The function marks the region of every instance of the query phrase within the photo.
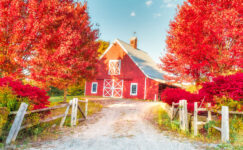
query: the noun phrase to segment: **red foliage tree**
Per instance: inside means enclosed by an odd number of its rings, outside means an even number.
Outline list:
[[[27,70],[25,74],[30,73],[32,79],[40,82],[44,86],[48,86],[52,85],[61,89],[65,89],[69,86],[79,81],[84,78],[89,79],[95,75],[98,52],[97,52],[99,44],[95,41],[98,36],[98,31],[92,29],[87,11],[87,5],[70,0],[45,0],[41,1],[37,0],[1,0],[0,3],[0,76],[18,76],[23,75],[23,70]]]
[[[170,27],[166,41],[167,45],[167,53],[165,57],[161,59],[162,63],[161,68],[170,73],[170,77],[176,81],[180,80],[183,81],[194,81],[199,82],[203,79],[207,79],[211,76],[219,75],[242,69],[243,59],[242,60],[243,52],[242,44],[243,40],[243,15],[242,2],[238,0],[187,0],[182,6],[178,7],[178,11],[174,21],[170,22]]]
[[[90,24],[86,3],[83,5],[80,3],[75,3],[71,0],[64,2],[57,0],[51,3],[47,2],[43,2],[42,5],[43,9],[39,10],[36,17],[40,17],[43,19],[39,23],[45,25],[41,29],[45,34],[39,36],[40,42],[35,45],[36,50],[33,58],[29,61],[31,68],[30,67],[31,78],[42,83],[45,86],[52,86],[57,87],[65,90],[64,101],[67,93],[66,90],[69,86],[73,85],[83,79],[92,79],[96,72],[96,64],[98,60],[98,52],[97,52],[99,45],[96,41],[98,37],[98,30],[92,30],[92,25]]]
[[[23,64],[27,59],[30,53],[33,46],[35,36],[37,32],[37,26],[33,22],[33,17],[35,12],[35,8],[31,7],[34,3],[34,1],[14,0],[1,0],[0,3],[0,76],[22,76]]]

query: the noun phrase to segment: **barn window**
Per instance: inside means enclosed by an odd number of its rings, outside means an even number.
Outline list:
[[[92,82],[91,93],[97,93],[97,91],[98,83],[96,82]]]
[[[131,83],[130,90],[130,95],[137,95],[137,83]]]
[[[122,60],[110,60],[109,63],[109,70],[108,74],[111,75],[120,75],[121,61]]]

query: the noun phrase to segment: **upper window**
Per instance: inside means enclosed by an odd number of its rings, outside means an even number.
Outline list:
[[[97,93],[97,91],[98,83],[96,82],[92,82],[91,93]]]
[[[130,95],[137,95],[137,83],[131,83],[130,91]]]
[[[109,70],[108,74],[111,75],[120,75],[121,61],[122,60],[110,60],[109,63]]]

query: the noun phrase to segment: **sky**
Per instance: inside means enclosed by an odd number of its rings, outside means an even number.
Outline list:
[[[99,28],[100,36],[99,38],[103,40],[108,41],[111,43],[117,38],[126,42],[129,43],[131,37],[133,37],[135,32],[138,39],[138,48],[142,50],[147,52],[155,61],[155,62],[160,63],[159,57],[163,56],[166,52],[166,45],[165,43],[167,32],[169,28],[169,22],[173,19],[176,14],[176,9],[177,5],[181,5],[183,2],[183,0],[87,0],[88,6],[88,13],[91,18],[91,22],[95,28]]]

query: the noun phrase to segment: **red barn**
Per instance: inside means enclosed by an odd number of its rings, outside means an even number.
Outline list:
[[[164,80],[162,71],[158,67],[157,65],[147,53],[137,48],[137,38],[133,37],[130,41],[130,45],[118,39],[113,42],[103,54],[100,58],[99,63],[99,71],[95,80],[86,82],[85,87],[85,95],[101,96],[106,97],[128,98],[145,99],[158,99],[159,93],[168,86]]]

